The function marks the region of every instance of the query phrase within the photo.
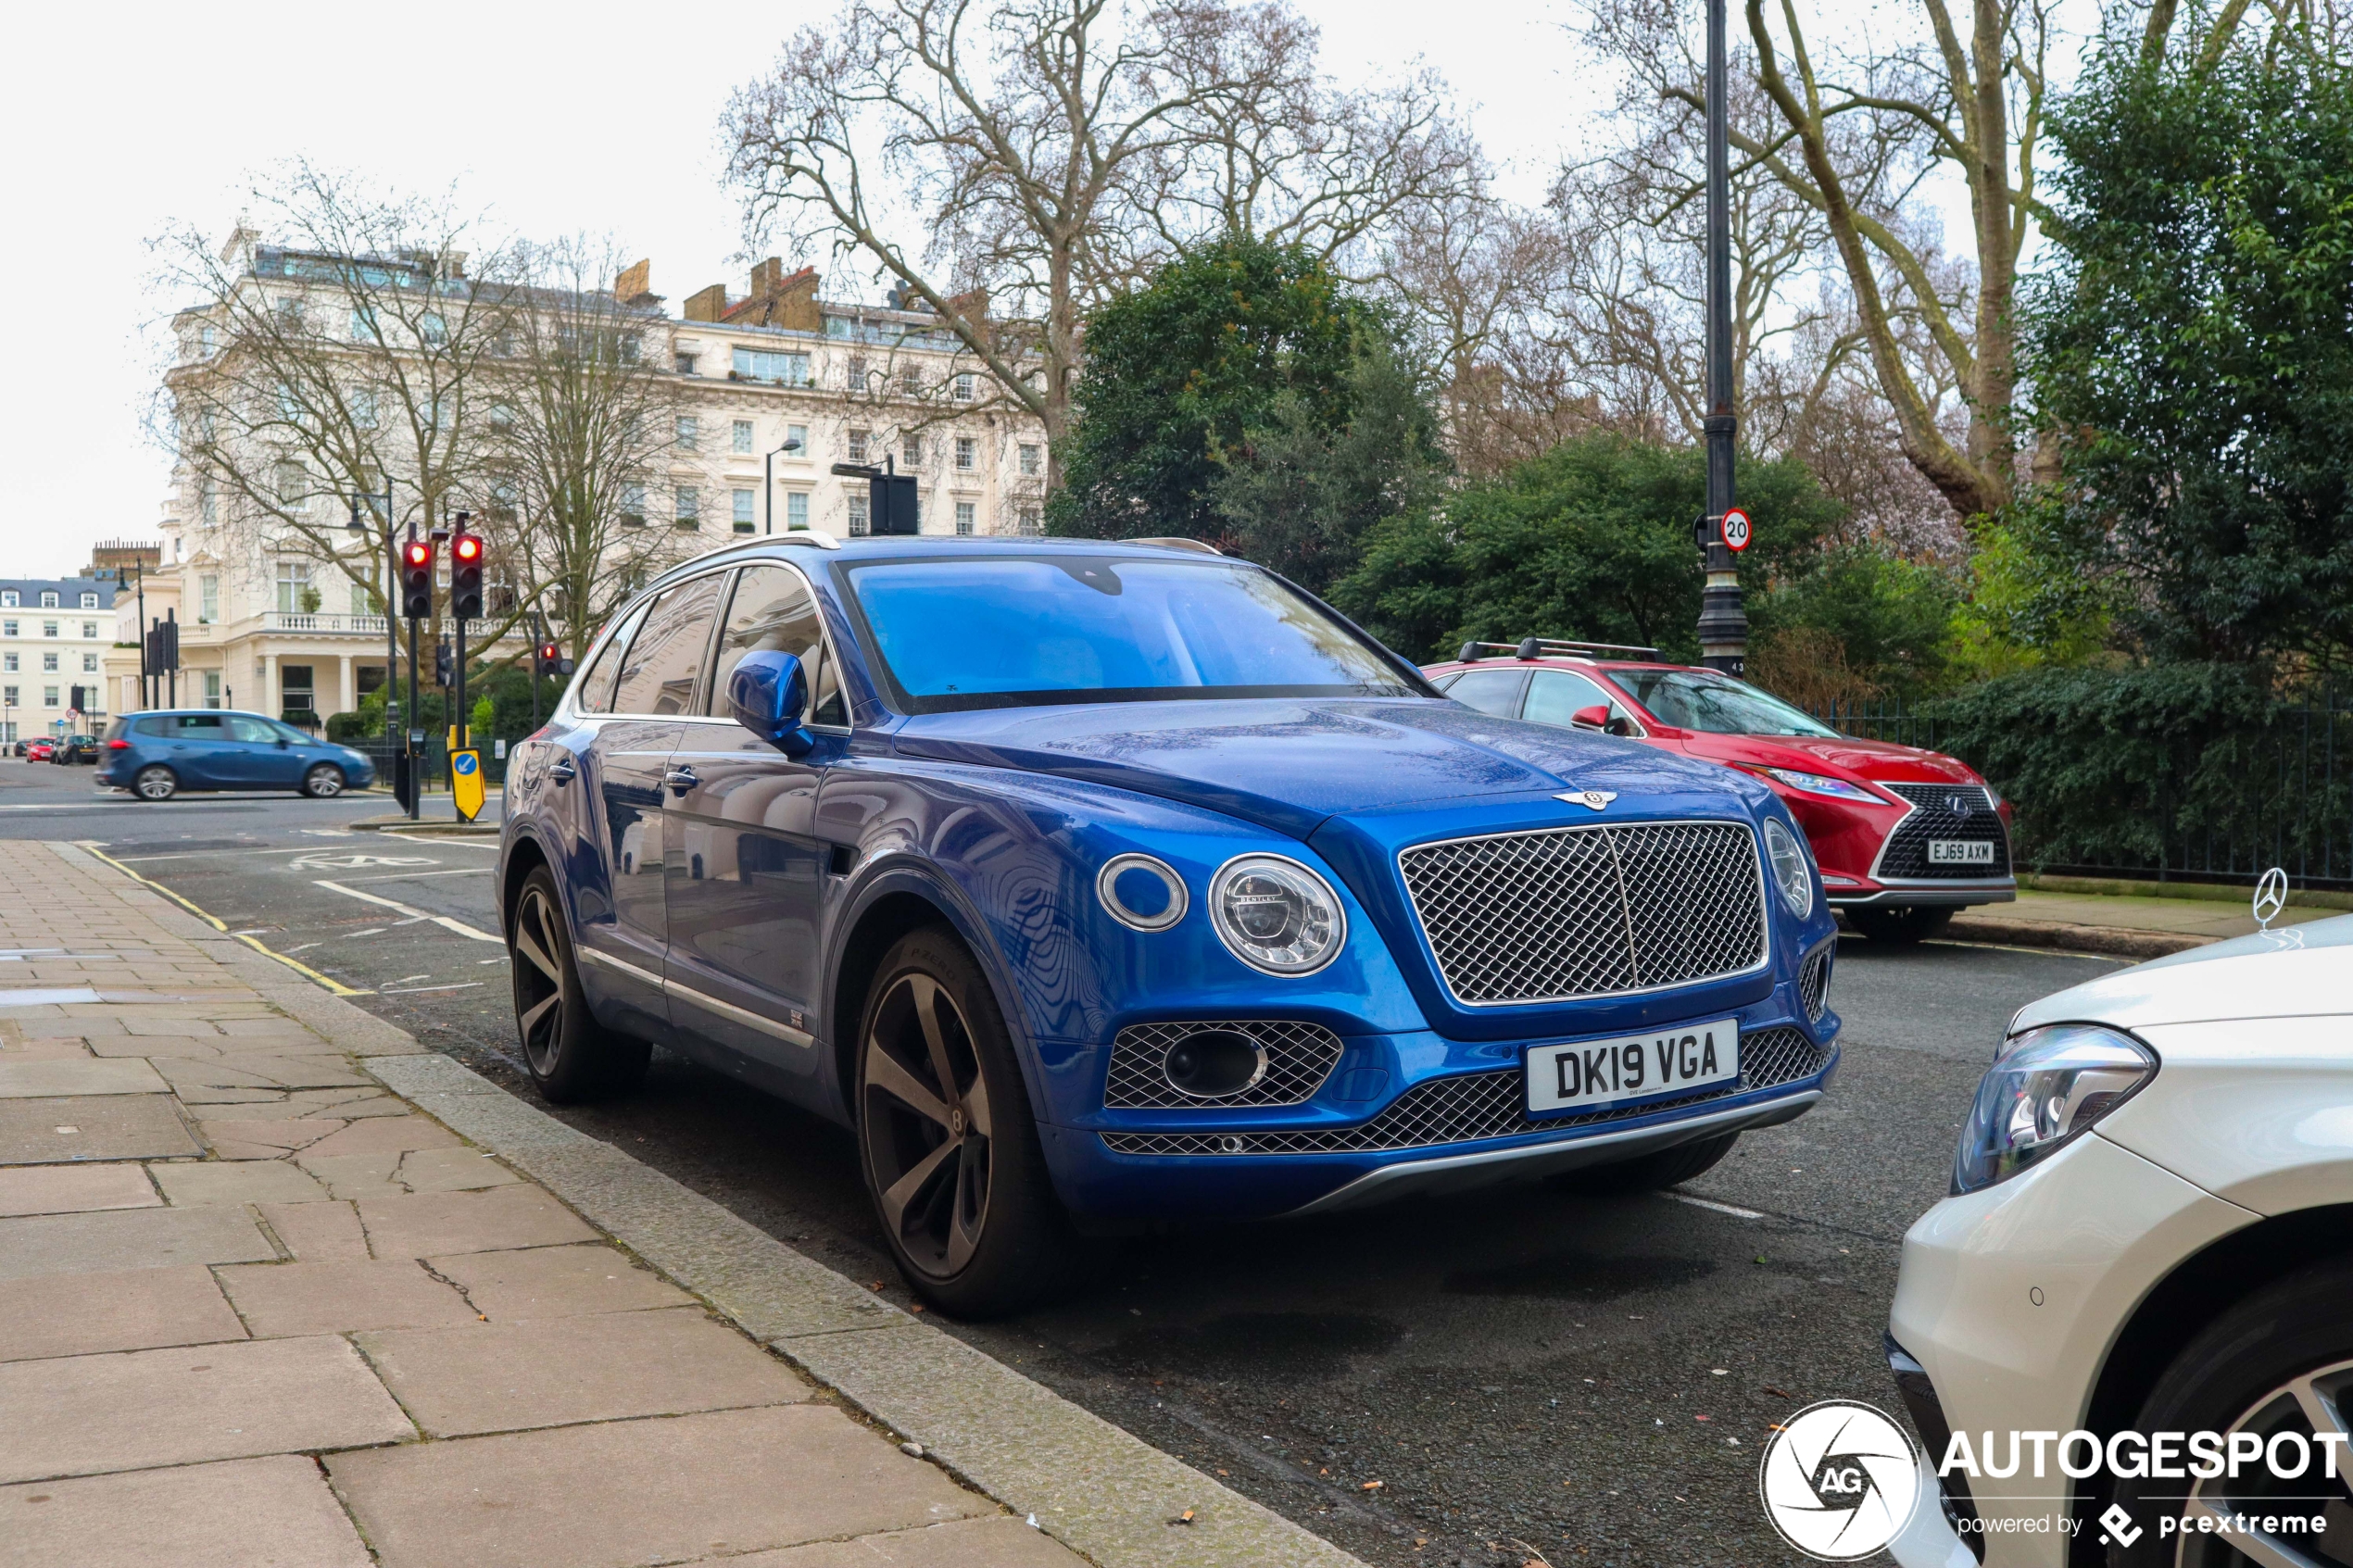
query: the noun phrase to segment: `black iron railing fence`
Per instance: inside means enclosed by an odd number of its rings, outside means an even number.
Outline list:
[[[2014,806],[2014,854],[2021,870],[2181,881],[2251,882],[2270,866],[2282,866],[2296,887],[2353,890],[2353,701],[2328,688],[2307,700],[2212,709],[2189,721],[2051,709],[2004,712],[2001,705],[1968,696],[1916,703],[1884,700],[1813,709],[1814,716],[1843,734],[1948,752],[1978,769]]]

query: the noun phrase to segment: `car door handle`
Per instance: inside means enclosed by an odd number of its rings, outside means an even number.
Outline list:
[[[577,775],[576,766],[569,758],[561,758],[552,763],[548,769],[549,776],[559,784],[570,784]]]
[[[667,771],[663,776],[663,782],[669,788],[682,796],[697,787],[700,784],[698,776],[690,767],[675,767]]]

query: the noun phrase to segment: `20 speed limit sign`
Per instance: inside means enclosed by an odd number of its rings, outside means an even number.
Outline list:
[[[1751,538],[1751,520],[1744,510],[1733,507],[1724,513],[1722,522],[1722,538],[1727,547],[1736,552],[1746,549]]]

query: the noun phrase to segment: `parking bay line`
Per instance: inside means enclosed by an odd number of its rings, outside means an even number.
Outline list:
[[[1657,1195],[1676,1201],[1732,1217],[1752,1221],[1764,1221],[1769,1217],[1762,1212],[1674,1191],[1664,1191]]]
[[[313,884],[362,901],[394,909],[413,920],[427,921],[471,939],[504,946],[504,938],[482,931],[452,917],[434,914],[400,902],[359,890],[334,881],[321,879],[314,881]]]

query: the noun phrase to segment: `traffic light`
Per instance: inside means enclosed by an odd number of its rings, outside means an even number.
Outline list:
[[[402,615],[410,620],[430,619],[433,614],[433,594],[434,565],[433,546],[428,540],[411,539],[402,548]]]
[[[481,535],[460,531],[451,540],[451,617],[459,621],[478,619],[483,615],[483,571],[484,542]]]
[[[451,646],[446,639],[437,643],[435,649],[435,684],[446,689],[454,685],[454,663]]]
[[[562,656],[560,643],[550,640],[540,645],[535,651],[534,675],[542,677],[572,675],[574,669],[574,661]]]

